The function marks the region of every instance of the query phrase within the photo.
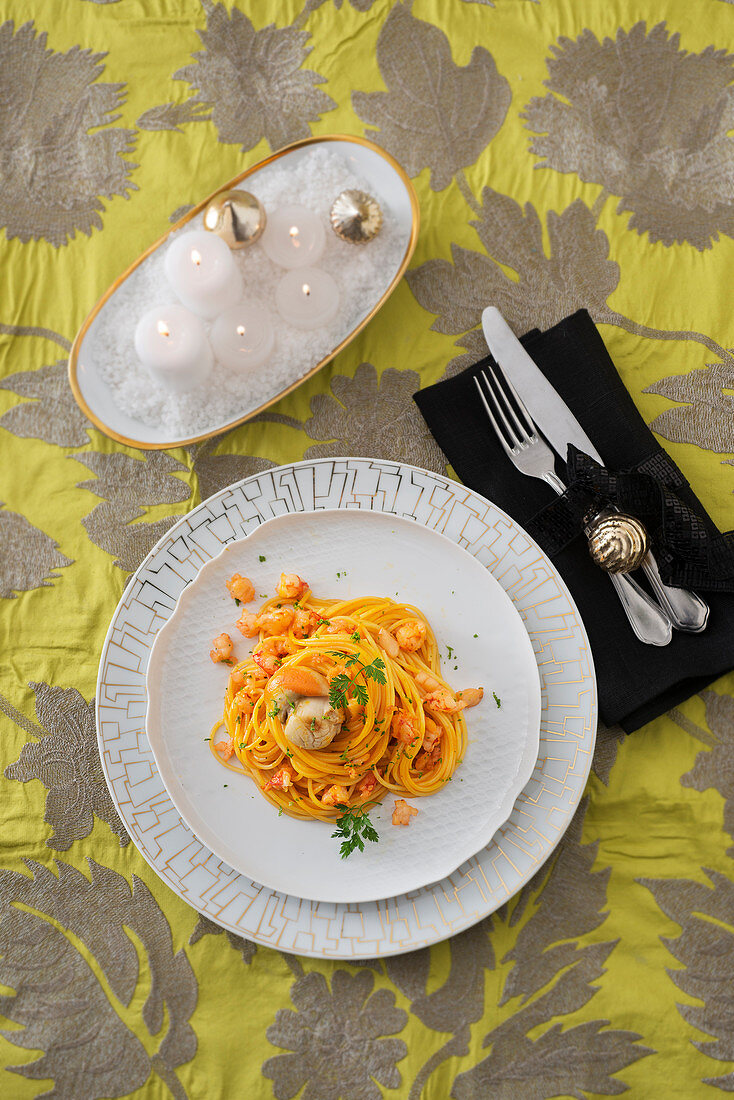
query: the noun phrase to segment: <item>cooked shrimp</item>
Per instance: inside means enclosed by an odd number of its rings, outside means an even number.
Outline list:
[[[254,711],[254,702],[246,690],[241,690],[233,697],[233,703],[239,714],[249,719]]]
[[[333,785],[327,790],[322,799],[322,805],[331,806],[338,804],[346,803],[348,799],[348,792],[345,787],[338,785]]]
[[[458,705],[460,709],[473,707],[483,700],[484,688],[479,688],[470,688],[457,692]]]
[[[210,652],[210,657],[213,663],[226,662],[230,660],[233,650],[233,643],[230,637],[227,633],[222,633],[213,640]]]
[[[282,598],[298,600],[309,587],[307,582],[294,573],[281,573],[279,582],[276,589],[276,594]]]
[[[282,664],[282,659],[293,652],[293,647],[289,640],[282,637],[268,637],[258,644],[253,651],[252,656],[254,661],[264,673],[268,677],[272,676]]]
[[[255,593],[255,587],[249,578],[241,576],[239,573],[235,573],[225,584],[233,599],[246,603],[254,599]]]
[[[354,620],[346,617],[341,617],[337,616],[330,619],[325,629],[325,634],[342,633],[354,634],[357,629],[357,625]]]
[[[286,739],[297,747],[308,749],[320,749],[331,743],[340,730],[344,715],[342,710],[333,708],[326,696],[303,698],[296,704],[295,709],[288,718],[284,731]]]
[[[412,652],[418,650],[426,639],[427,633],[427,629],[426,625],[418,620],[412,619],[405,622],[395,629],[394,634],[400,648]]]
[[[444,688],[439,688],[429,693],[423,700],[423,704],[424,708],[432,710],[437,713],[454,713],[462,708],[462,706],[450,691]]]
[[[235,693],[245,686],[245,673],[243,669],[235,669],[230,675],[230,683],[232,689]]]
[[[391,722],[391,733],[398,741],[406,745],[411,743],[417,738],[418,734],[408,713],[402,710],[398,710],[394,715]]]
[[[386,652],[389,657],[394,658],[398,656],[400,647],[394,636],[383,628],[379,628],[376,640],[378,645]]]
[[[293,633],[296,638],[303,639],[310,636],[319,626],[322,617],[310,609],[300,608],[296,610],[292,626]]]
[[[221,756],[223,760],[227,760],[234,754],[234,746],[232,737],[227,737],[226,739],[216,743],[214,747]]]
[[[284,764],[268,781],[264,786],[264,790],[274,789],[283,790],[287,790],[292,784],[296,774],[293,768],[288,764]]]
[[[441,736],[441,729],[426,715],[425,722],[425,731],[421,747],[425,752],[429,752]]]
[[[433,767],[439,762],[442,750],[440,740],[441,739],[437,739],[429,751],[422,751],[416,755],[413,765],[414,769],[421,772]]]
[[[373,772],[369,771],[357,785],[356,790],[359,795],[370,795],[377,785],[377,779]]]
[[[260,631],[267,635],[276,635],[284,633],[290,626],[293,621],[295,613],[290,607],[284,607],[282,608],[275,608],[261,612],[257,616],[257,624]]]
[[[236,623],[236,625],[244,637],[254,637],[259,633],[258,616],[248,611],[243,611]]]
[[[433,676],[421,670],[415,676],[415,682],[420,691],[428,693],[440,688],[440,682]]]
[[[319,673],[307,667],[299,666],[298,667],[285,669],[277,673],[270,685],[273,690],[291,691],[300,696],[314,697],[319,696],[329,696],[329,685],[327,680]]]
[[[394,811],[392,815],[392,825],[408,826],[412,816],[418,815],[418,810],[411,806],[403,799],[396,799]]]

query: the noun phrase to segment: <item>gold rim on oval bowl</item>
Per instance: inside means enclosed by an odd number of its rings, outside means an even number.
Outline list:
[[[367,139],[355,135],[333,134],[306,138],[287,145],[261,160],[219,187],[194,207],[142,253],[111,285],[88,314],[75,337],[69,357],[68,368],[69,381],[75,400],[92,424],[112,439],[129,446],[146,450],[168,449],[202,441],[230,430],[267,409],[315,374],[353,340],[375,315],[392,293],[407,268],[416,245],[420,221],[418,198],[412,182],[398,162],[382,148]],[[363,146],[375,152],[392,167],[405,187],[410,204],[412,219],[409,237],[403,258],[391,282],[370,311],[330,353],[304,374],[267,401],[237,418],[215,429],[186,438],[160,442],[141,441],[124,436],[105,423],[89,406],[82,393],[77,374],[80,347],[86,333],[104,305],[135,269],[168,239],[169,235],[180,228],[201,212],[214,197],[223,191],[236,189],[243,181],[267,165],[298,148],[328,142],[348,142]]]

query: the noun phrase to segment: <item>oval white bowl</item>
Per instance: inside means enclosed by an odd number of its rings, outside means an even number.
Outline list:
[[[405,271],[415,248],[419,225],[419,205],[412,182],[397,162],[378,146],[360,137],[344,135],[329,135],[305,139],[276,152],[216,189],[144,252],[110,287],[87,316],[76,337],[69,358],[69,381],[77,403],[94,425],[118,442],[145,449],[169,448],[199,441],[230,429],[262,411],[317,372],[358,334],[386,301]],[[118,288],[168,240],[170,235],[198,216],[212,198],[221,191],[235,189],[246,181],[248,188],[256,189],[258,181],[276,165],[278,169],[303,157],[309,148],[330,143],[330,150],[342,156],[353,174],[363,177],[381,198],[389,211],[404,248],[400,262],[394,269],[384,271],[373,299],[364,302],[360,318],[316,365],[304,364],[302,374],[295,370],[293,380],[255,405],[239,404],[228,419],[215,418],[203,431],[185,438],[172,438],[159,428],[132,417],[118,408],[111,390],[101,375],[96,338],[102,313]]]

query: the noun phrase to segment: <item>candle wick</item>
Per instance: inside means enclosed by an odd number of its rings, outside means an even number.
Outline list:
[[[160,335],[166,337],[166,338],[170,337],[170,331],[165,323],[161,321],[158,321],[157,326],[157,330]]]
[[[300,240],[296,239],[299,235],[298,227],[292,226],[289,231],[293,244],[296,248],[300,247]]]
[[[307,284],[303,284],[302,289],[303,292],[305,296],[310,296],[311,291],[310,290],[310,286]]]
[[[201,254],[195,248],[191,252],[191,258],[193,263],[197,266],[201,266]]]
[[[244,336],[246,332],[246,327],[242,325],[238,325],[236,330],[238,335],[240,336]]]

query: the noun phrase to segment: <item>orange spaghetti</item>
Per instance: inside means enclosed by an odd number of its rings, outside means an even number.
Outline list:
[[[367,597],[345,600],[319,600],[296,574],[282,574],[277,596],[264,604],[256,615],[245,610],[237,624],[243,634],[260,637],[250,657],[233,665],[225,695],[223,716],[211,733],[210,748],[219,761],[250,776],[267,799],[287,815],[333,821],[345,810],[373,803],[390,793],[405,797],[421,797],[438,791],[448,782],[465,755],[467,736],[463,709],[480,701],[482,688],[455,693],[441,676],[438,647],[429,623],[417,608],[385,598]],[[229,659],[216,654],[220,639],[227,639],[226,653],[232,652],[229,635],[221,635],[211,654],[213,661]],[[246,579],[236,577],[228,585],[233,595]],[[304,696],[287,688],[307,684]],[[329,743],[318,742],[331,733]]]

